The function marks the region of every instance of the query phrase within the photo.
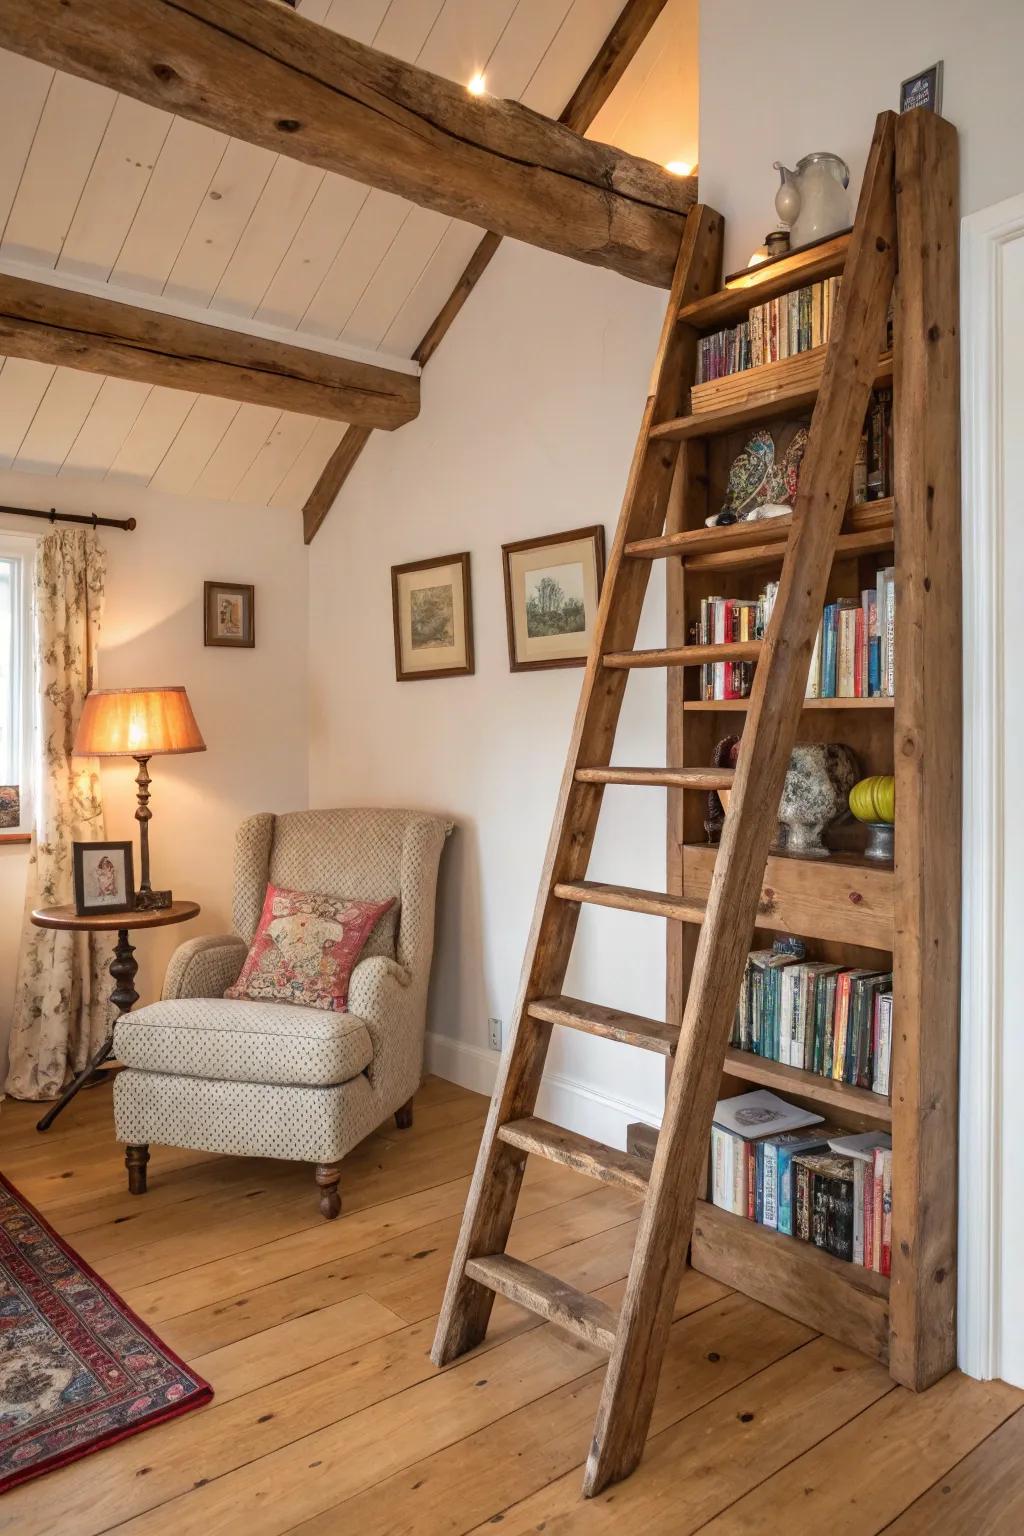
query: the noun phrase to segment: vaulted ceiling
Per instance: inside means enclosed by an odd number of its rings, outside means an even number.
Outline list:
[[[414,373],[411,355],[453,289],[482,236],[479,229],[384,192],[263,149],[19,56],[0,50],[0,271],[120,299]],[[0,468],[153,486],[182,494],[299,510],[347,429],[342,422],[10,357],[0,365]],[[299,0],[299,14],[461,83],[483,71],[489,94],[516,99],[550,117],[560,114],[622,9],[623,0]],[[659,161],[696,158],[695,6],[691,0],[671,0],[589,134]]]

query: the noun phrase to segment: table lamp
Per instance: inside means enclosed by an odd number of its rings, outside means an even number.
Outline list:
[[[151,819],[148,764],[151,755],[184,753],[207,750],[183,686],[147,688],[94,690],[86,696],[73,747],[74,755],[99,757],[132,756],[139,765],[136,819],[140,825],[141,882],[136,897],[137,910],[161,909],[171,905],[171,891],[153,891],[150,884],[148,824]]]

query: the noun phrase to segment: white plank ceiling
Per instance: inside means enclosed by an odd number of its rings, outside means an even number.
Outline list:
[[[449,294],[480,237],[479,229],[240,141],[0,50],[0,265],[24,275],[43,268],[131,302],[162,294],[197,315],[257,321],[313,345],[340,342],[387,363],[408,358]],[[8,358],[0,362],[0,468],[159,487],[179,494],[299,509],[345,429],[340,423]],[[621,9],[622,0],[300,0],[301,15],[460,82],[483,70],[489,91],[557,117]],[[696,9],[694,0],[673,0],[598,121],[594,133],[654,158],[695,158],[696,96],[679,105],[679,128],[665,137],[665,112],[652,115],[649,103],[679,89],[679,22]],[[681,52],[695,57],[695,33]]]

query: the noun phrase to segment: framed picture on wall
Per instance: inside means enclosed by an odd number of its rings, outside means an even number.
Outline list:
[[[80,916],[134,911],[135,897],[132,842],[126,841],[77,842],[73,842],[73,881],[76,913]]]
[[[510,669],[516,671],[584,665],[589,652],[604,572],[605,554],[603,526],[598,525],[502,546]]]
[[[469,552],[391,567],[396,674],[397,681],[405,681],[473,674],[474,670]]]
[[[254,617],[254,585],[212,581],[205,581],[204,586],[204,645],[211,646],[252,648],[255,644]]]

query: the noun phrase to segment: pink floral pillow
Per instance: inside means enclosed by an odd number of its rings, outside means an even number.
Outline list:
[[[327,1010],[345,1011],[351,973],[375,924],[394,904],[394,898],[379,902],[300,892],[268,885],[262,913],[238,981],[223,994],[228,998],[284,1002]]]

